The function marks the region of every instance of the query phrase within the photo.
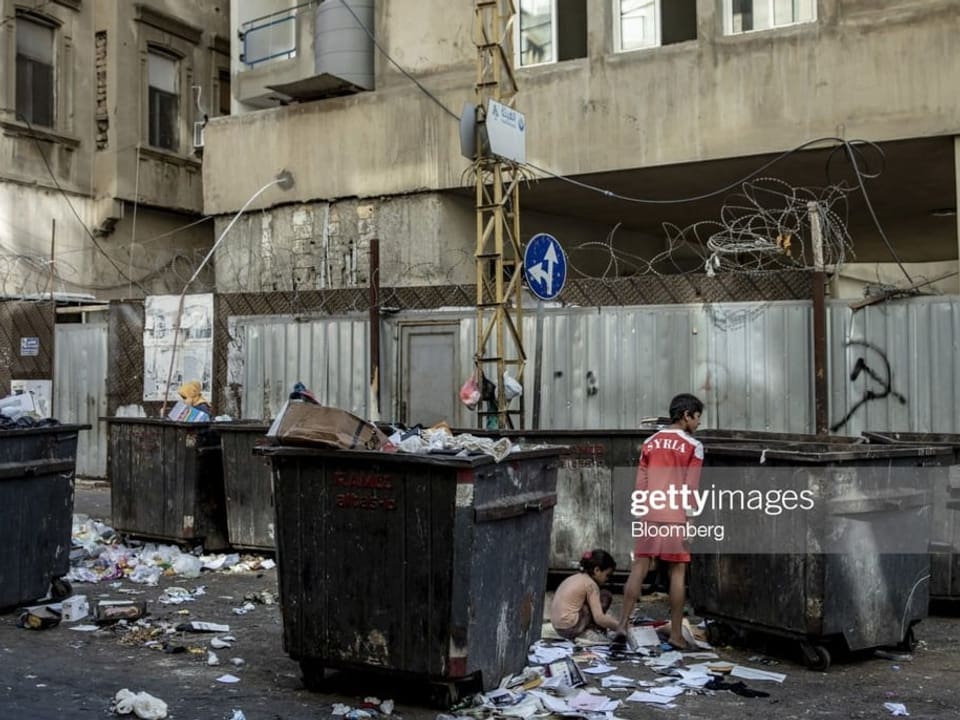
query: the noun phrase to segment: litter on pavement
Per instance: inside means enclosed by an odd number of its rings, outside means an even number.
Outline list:
[[[125,688],[118,691],[114,699],[113,709],[116,714],[125,715],[133,714],[144,720],[161,720],[167,717],[167,706],[165,702],[145,692],[134,693]]]
[[[157,584],[161,577],[199,578],[203,571],[232,572],[251,572],[271,569],[276,565],[273,559],[253,555],[227,554],[197,554],[185,552],[175,545],[148,543],[136,546],[123,544],[115,530],[109,526],[81,515],[74,515],[72,536],[71,569],[64,579],[73,583],[96,583],[119,580],[152,586]],[[182,594],[170,594],[167,590],[167,602],[172,604],[189,600]]]
[[[712,694],[725,690],[746,698],[768,697],[769,693],[748,687],[743,680],[783,683],[787,675],[733,663],[724,663],[702,636],[702,628],[693,628],[685,621],[684,633],[693,652],[664,650],[657,629],[647,624],[631,628],[629,640],[616,641],[602,634],[586,641],[540,640],[528,650],[528,666],[520,673],[504,678],[497,689],[477,695],[464,703],[451,715],[437,716],[445,720],[458,717],[481,718],[539,718],[547,715],[612,718],[632,704],[670,709],[680,707],[686,694]],[[644,668],[650,673],[649,679],[629,677],[618,672],[625,667]]]

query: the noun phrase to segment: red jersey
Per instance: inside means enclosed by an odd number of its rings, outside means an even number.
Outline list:
[[[637,472],[636,489],[650,492],[659,491],[666,493],[672,487],[679,489],[685,486],[691,491],[698,490],[703,457],[703,448],[700,442],[687,433],[679,429],[667,428],[656,433],[643,443]],[[688,520],[682,504],[682,496],[676,494],[676,507],[668,506],[661,509],[651,507],[643,520],[661,523],[684,523]]]

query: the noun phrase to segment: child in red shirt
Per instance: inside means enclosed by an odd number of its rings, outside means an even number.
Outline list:
[[[650,507],[640,519],[643,532],[636,537],[634,557],[630,573],[624,588],[624,599],[619,628],[621,635],[626,633],[632,611],[641,594],[643,580],[650,569],[651,558],[658,558],[670,565],[669,597],[671,612],[670,645],[682,649],[686,644],[681,632],[686,589],[685,575],[690,556],[685,536],[687,517],[679,491],[685,487],[690,491],[697,491],[703,459],[703,446],[691,436],[699,426],[704,404],[692,394],[679,394],[670,403],[670,426],[654,434],[643,444],[637,473],[636,490],[654,493],[674,499],[662,507]]]

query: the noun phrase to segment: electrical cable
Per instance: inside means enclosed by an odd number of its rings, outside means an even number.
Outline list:
[[[864,181],[864,176],[860,171],[854,154],[850,149],[849,144],[845,143],[860,189],[870,215],[884,243],[909,283],[913,285],[913,281],[900,259],[888,238],[876,214],[872,203],[866,189]]]
[[[376,47],[397,69],[449,115],[459,123],[461,117],[449,108],[396,61],[392,57],[380,44],[372,31],[368,28],[345,0],[340,0],[341,3],[354,19],[361,28],[370,38]]]
[[[65,190],[61,185],[51,167],[30,121],[21,113],[17,112],[16,117],[26,123],[32,139],[47,171],[54,184],[61,194],[75,217],[99,252],[106,258],[124,280],[137,286],[144,295],[148,294],[146,288],[138,281],[133,281],[104,249],[80,216]]]

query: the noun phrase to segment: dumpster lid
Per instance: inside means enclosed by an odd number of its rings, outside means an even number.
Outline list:
[[[862,435],[871,442],[882,444],[915,444],[931,446],[960,446],[960,434],[953,434],[949,433],[943,434],[911,432],[877,431],[865,431]]]
[[[345,459],[360,459],[397,464],[427,464],[436,466],[475,467],[496,463],[495,458],[487,454],[479,453],[467,456],[457,456],[454,451],[426,453],[422,454],[397,452],[393,453],[377,451],[337,449],[330,448],[275,445],[253,447],[253,454],[275,457],[291,457]],[[559,457],[565,446],[540,446],[526,450],[518,450],[511,453],[501,462],[506,462],[544,457]]]
[[[951,450],[944,446],[858,444],[849,446],[824,443],[797,443],[788,445],[759,442],[753,443],[745,442],[741,443],[726,442],[716,445],[706,445],[706,456],[742,457],[745,461],[787,460],[799,463],[816,464],[855,462],[864,460],[921,457],[929,457],[950,454]]]
[[[514,441],[519,438],[529,438],[532,442],[542,438],[570,438],[574,440],[581,438],[613,438],[618,437],[639,438],[651,436],[657,432],[657,428],[642,427],[634,429],[542,429],[537,430],[525,429],[507,429],[489,430],[474,428],[457,428],[450,430],[454,435],[471,434],[477,437],[505,437]]]
[[[265,435],[271,425],[257,420],[240,420],[238,421],[217,421],[210,423],[219,431],[226,432],[249,433]],[[186,423],[191,425],[196,423]]]
[[[865,444],[868,440],[861,436],[829,435],[800,434],[762,431],[755,431],[744,429],[704,429],[697,431],[695,437],[705,444],[713,441],[756,443],[795,443],[839,446]]]
[[[205,429],[222,424],[211,422],[183,422],[175,421],[164,418],[136,417],[101,417],[99,420],[114,424],[158,425],[193,428],[200,429]]]
[[[84,430],[89,430],[92,426],[88,424],[59,424],[43,426],[6,429],[0,430],[0,434],[4,437],[23,435],[48,434],[58,434],[68,432],[78,432]]]

